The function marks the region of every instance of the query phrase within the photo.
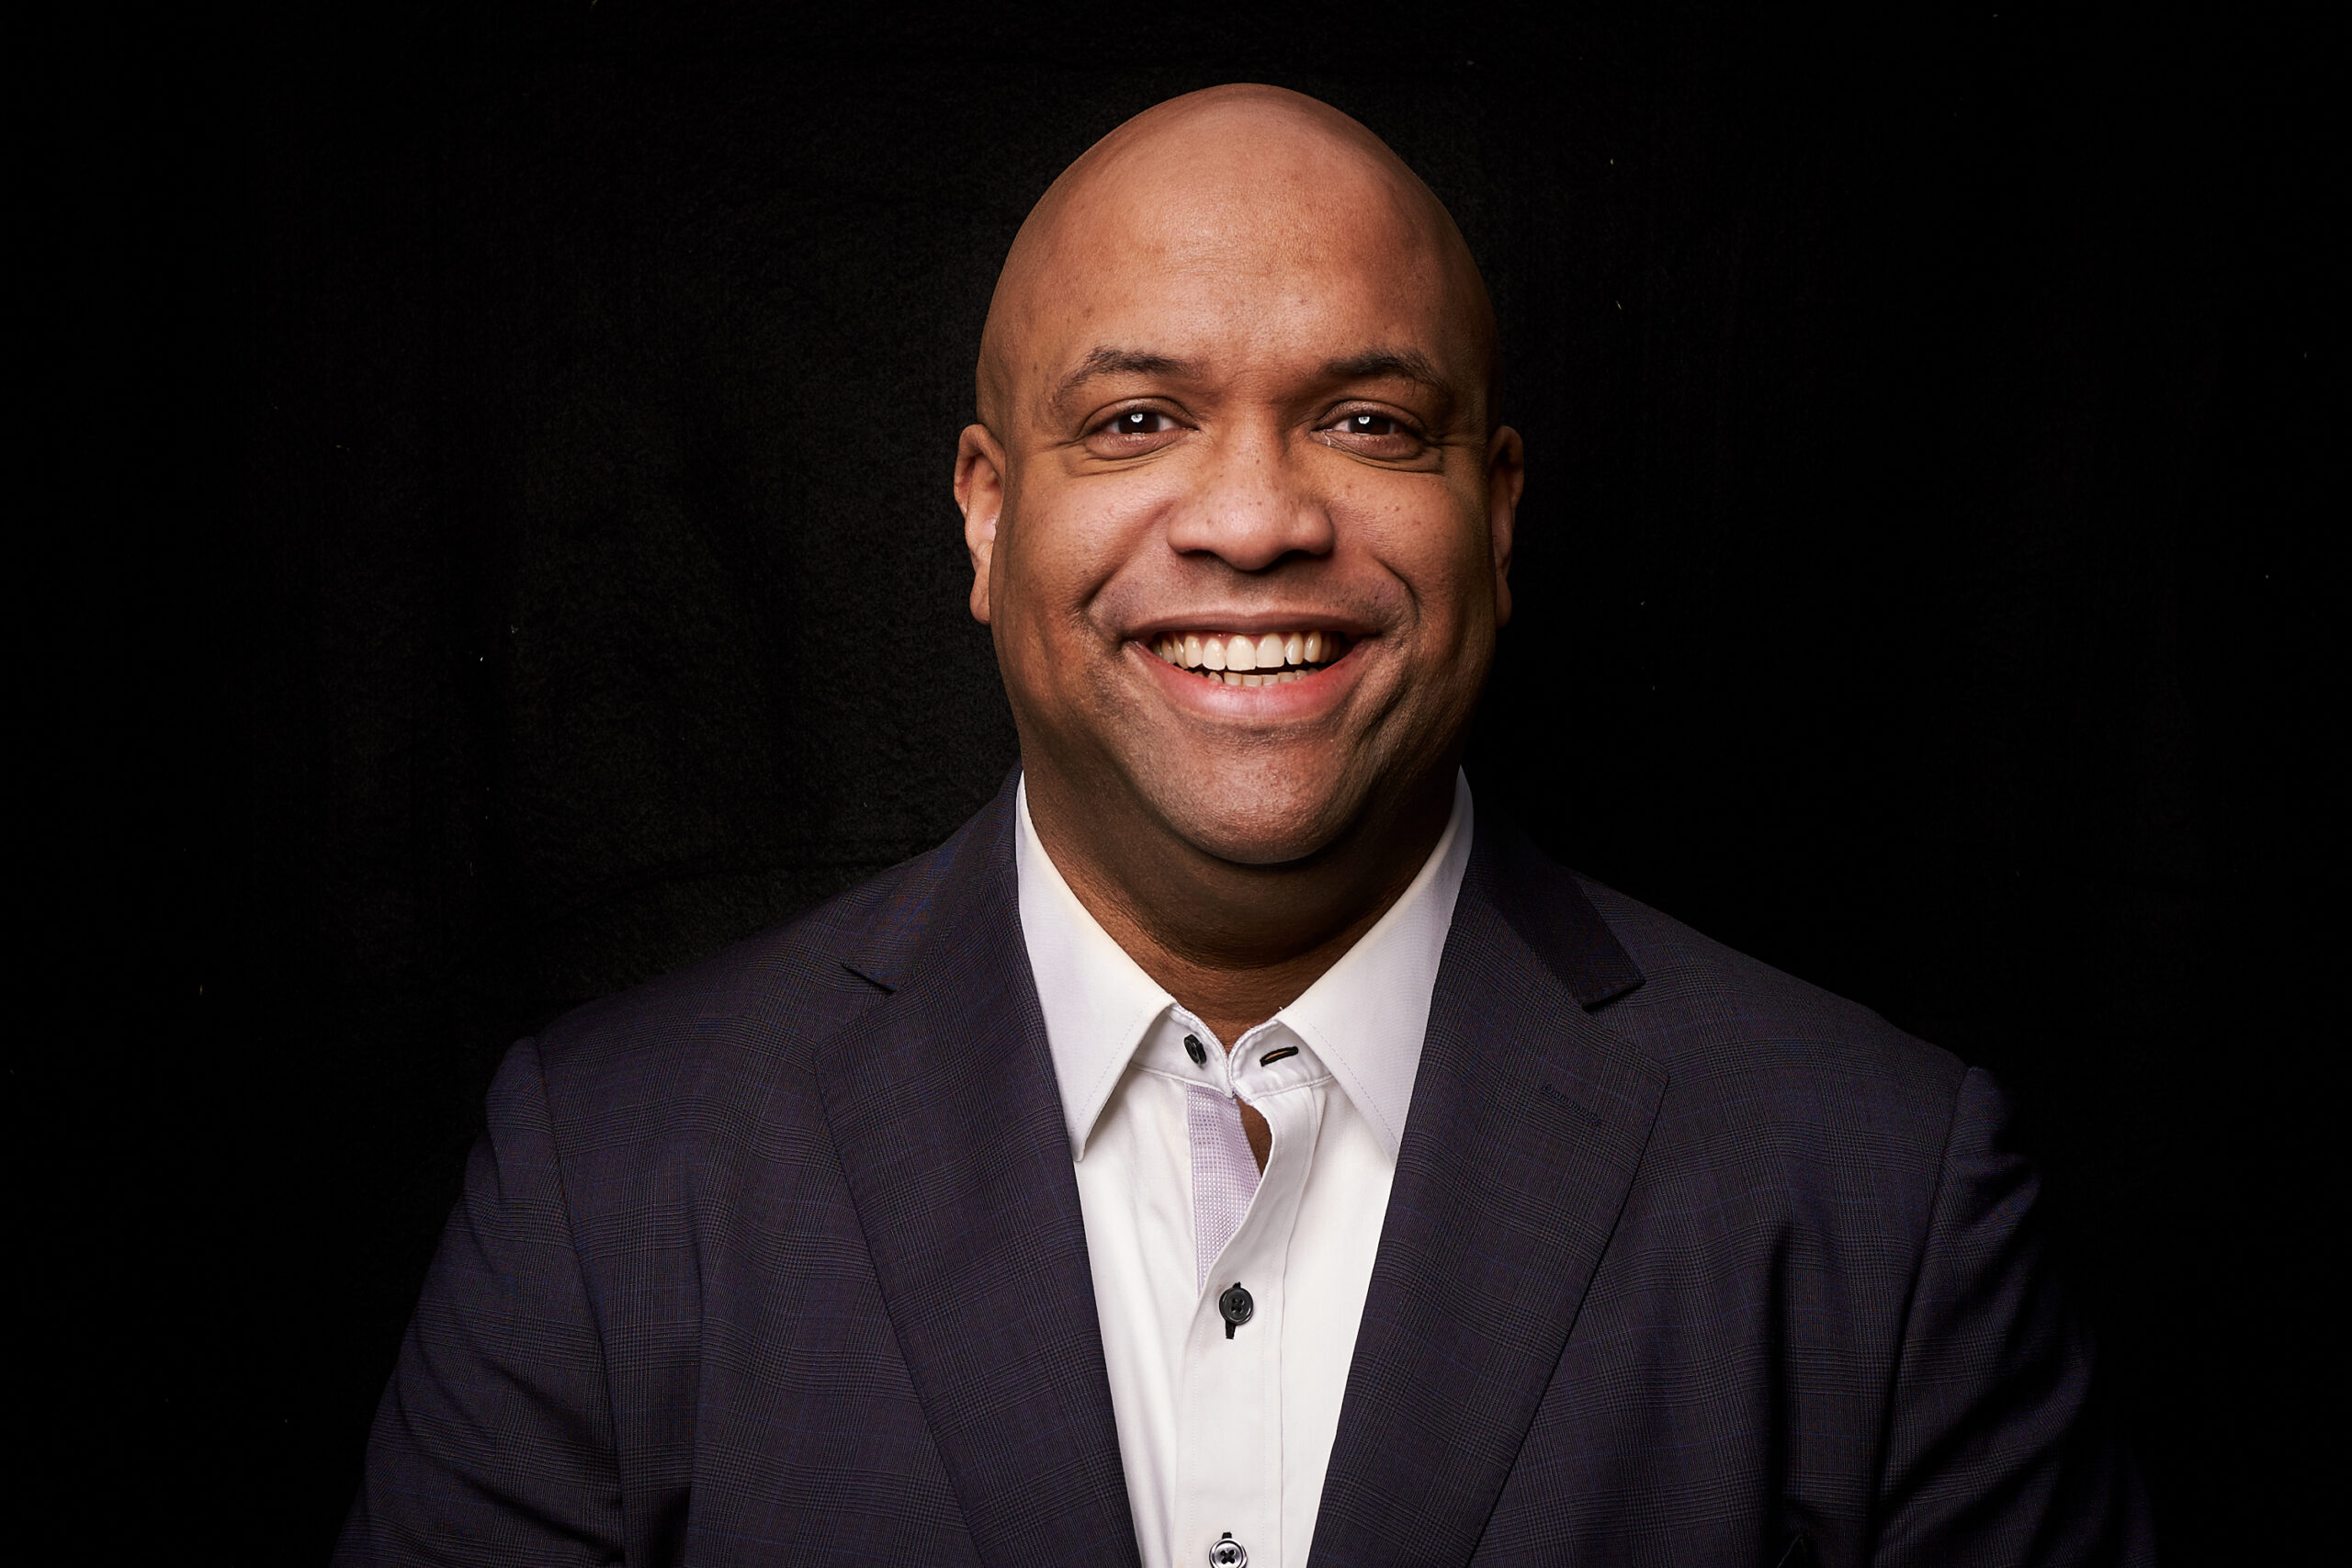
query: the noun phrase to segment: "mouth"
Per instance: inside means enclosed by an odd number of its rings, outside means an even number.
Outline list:
[[[1153,639],[1150,649],[1165,662],[1216,683],[1231,686],[1259,687],[1294,682],[1329,667],[1345,655],[1348,644],[1342,633],[1317,629],[1257,634],[1205,632],[1165,633]]]

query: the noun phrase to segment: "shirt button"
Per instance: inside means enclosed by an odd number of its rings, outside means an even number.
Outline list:
[[[1232,1538],[1230,1532],[1226,1532],[1221,1540],[1211,1550],[1210,1559],[1214,1568],[1247,1568],[1248,1555],[1245,1548]]]
[[[1254,1314],[1254,1301],[1248,1290],[1237,1281],[1220,1295],[1217,1306],[1227,1325],[1226,1337],[1229,1340],[1233,1338],[1237,1328],[1251,1320]]]
[[[1188,1034],[1183,1039],[1184,1049],[1195,1065],[1204,1065],[1206,1060],[1206,1051],[1201,1041],[1195,1035]]]

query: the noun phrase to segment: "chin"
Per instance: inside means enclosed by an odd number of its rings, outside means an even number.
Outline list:
[[[1339,792],[1251,790],[1238,778],[1227,789],[1156,803],[1178,835],[1203,852],[1236,864],[1272,866],[1306,860],[1339,839],[1361,808],[1361,800],[1342,796]]]

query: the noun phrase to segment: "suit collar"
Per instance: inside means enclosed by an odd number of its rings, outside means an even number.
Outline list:
[[[1520,829],[1498,817],[1491,817],[1477,843],[1477,893],[1560,985],[1588,1011],[1639,987],[1644,977],[1581,888],[1575,875],[1552,863]]]
[[[1498,824],[1481,823],[1441,968],[1419,1071],[1329,1464],[1312,1552],[1316,1562],[1463,1562],[1471,1555],[1550,1380],[1639,1166],[1667,1084],[1665,1069],[1587,1013],[1640,982],[1640,975],[1572,878]]]
[[[910,1375],[983,1562],[996,1565],[1137,1562],[1074,1175],[1039,1008],[1022,940],[1012,882],[1011,783],[943,852],[951,861],[920,912],[924,931],[902,963],[852,962],[893,994],[818,1048],[815,1066],[829,1125]]]
[[[1444,951],[1314,1540],[1317,1562],[1464,1562],[1532,1421],[1638,1167],[1666,1083],[1664,1070],[1586,1012],[1640,984],[1639,973],[1572,878],[1491,815],[1477,824]],[[843,960],[891,996],[817,1048],[817,1075],[831,1133],[910,1373],[983,1562],[993,1563],[1137,1562],[1065,1119],[1017,914],[1012,782],[940,853],[944,863],[885,925],[908,935]]]

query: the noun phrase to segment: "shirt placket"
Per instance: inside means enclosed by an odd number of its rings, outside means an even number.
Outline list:
[[[1287,1031],[1270,1024],[1245,1035],[1230,1057],[1212,1056],[1204,1075],[1226,1098],[1227,1115],[1236,1091],[1266,1117],[1273,1135],[1270,1157],[1243,1220],[1200,1288],[1184,1348],[1179,1393],[1178,1475],[1172,1562],[1207,1568],[1221,1540],[1229,1536],[1259,1568],[1277,1568],[1282,1560],[1282,1365],[1287,1254],[1319,1127],[1323,1089],[1312,1060],[1292,1050],[1276,1068],[1261,1067],[1260,1059],[1295,1043]]]

